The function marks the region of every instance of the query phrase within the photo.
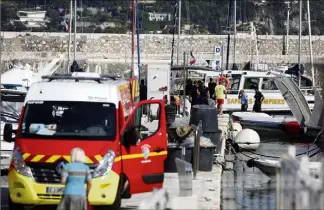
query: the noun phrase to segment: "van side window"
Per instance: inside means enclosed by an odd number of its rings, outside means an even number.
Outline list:
[[[227,90],[239,90],[239,87],[241,79],[241,75],[236,74],[232,74],[228,79],[229,79],[230,83],[231,84],[229,89]]]
[[[253,90],[259,87],[260,79],[261,78],[245,78],[244,84],[243,88],[246,89],[253,89]]]
[[[264,90],[278,90],[278,89],[275,83],[272,79],[268,78],[263,78],[261,89]]]
[[[136,127],[139,132],[140,140],[143,141],[153,135],[159,130],[160,118],[159,113],[160,115],[160,105],[158,104],[148,104],[150,105],[145,104],[138,108],[135,113],[130,120],[128,126],[127,124],[127,129],[132,127]]]

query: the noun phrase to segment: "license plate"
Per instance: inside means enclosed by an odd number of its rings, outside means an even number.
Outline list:
[[[63,194],[64,188],[60,187],[61,188],[55,187],[46,187],[46,193],[53,194]]]

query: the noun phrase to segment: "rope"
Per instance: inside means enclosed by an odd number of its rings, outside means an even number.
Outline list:
[[[276,158],[281,158],[283,157],[275,156],[266,155],[254,152],[251,151],[250,153],[261,156],[261,157]],[[319,148],[314,148],[312,149],[302,153],[297,154],[296,156],[298,156],[306,154],[317,149],[318,150],[314,153],[318,152]],[[315,155],[313,154],[312,154],[313,156]]]
[[[252,157],[242,152],[241,151],[241,147],[239,147],[237,143],[233,143],[233,141],[231,141],[231,142],[232,147],[237,151],[235,152],[240,153],[250,158],[255,159],[255,157]],[[307,156],[312,157],[320,152],[320,149],[316,147],[317,148],[310,149],[312,150],[308,150],[305,152],[301,152],[303,153],[296,154],[296,157],[302,155],[308,154],[309,152],[313,152],[311,151],[318,150],[313,154]],[[283,157],[278,156],[266,155],[251,151],[249,152],[251,153],[262,157],[271,158],[275,158],[279,159]]]

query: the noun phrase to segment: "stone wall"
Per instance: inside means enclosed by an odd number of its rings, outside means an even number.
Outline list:
[[[68,41],[69,37],[68,33],[27,33],[5,32],[1,34],[3,41],[2,58],[6,60],[18,59],[50,59],[60,53],[66,53],[68,50]],[[76,39],[76,59],[81,60],[92,58],[117,59],[125,62],[129,60],[131,56],[131,35],[125,34],[77,34]],[[282,55],[284,47],[285,36],[258,36],[258,57],[260,61],[269,63],[288,62],[292,63],[297,61],[298,47],[298,36],[290,36],[289,47],[289,56]],[[193,36],[187,35],[182,35],[180,42],[180,59],[182,60],[182,53],[192,50],[198,59],[212,59],[215,46],[224,45],[225,50],[224,55],[226,55],[227,35],[197,35]],[[140,39],[141,59],[148,60],[169,60],[171,55],[172,35],[141,34]],[[236,55],[236,59],[237,63],[245,63],[251,59],[251,52],[253,56],[252,59],[256,59],[256,41],[254,41],[248,36],[237,36]],[[324,56],[324,36],[312,36],[313,49],[313,53],[316,58]],[[307,62],[309,55],[308,37],[304,36],[302,39],[302,58]],[[176,49],[177,43],[177,35],[174,41],[175,44],[174,59],[177,55]],[[233,52],[230,53],[230,62],[233,57]],[[233,49],[233,41],[231,41],[231,49]],[[71,49],[73,52],[73,44]]]

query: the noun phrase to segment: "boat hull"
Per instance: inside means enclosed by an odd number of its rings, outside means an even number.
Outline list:
[[[271,178],[275,178],[277,173],[277,170],[280,169],[280,162],[276,160],[271,160],[267,159],[263,160],[259,159],[251,159],[247,161],[247,166],[250,167],[255,167],[259,169],[260,171],[266,175]],[[310,161],[309,166],[310,175],[316,178],[318,178],[320,174],[321,168],[321,162],[311,162]]]

